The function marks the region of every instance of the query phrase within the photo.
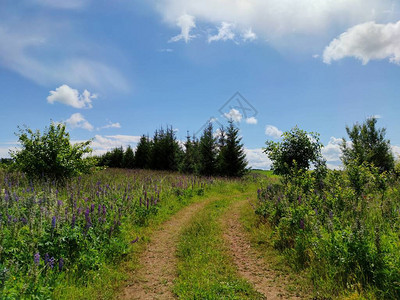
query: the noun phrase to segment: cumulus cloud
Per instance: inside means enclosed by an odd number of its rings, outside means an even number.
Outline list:
[[[94,129],[93,125],[92,125],[85,119],[83,115],[79,113],[72,114],[70,118],[66,120],[66,124],[73,129],[76,128],[81,128],[86,130],[91,131]]]
[[[196,28],[195,19],[193,16],[187,14],[183,14],[178,18],[177,22],[177,26],[181,28],[181,32],[179,35],[175,36],[170,39],[170,42],[176,42],[182,40],[183,40],[187,43],[196,36],[190,34],[191,31],[195,28]]]
[[[331,42],[325,49],[323,55],[323,61],[328,64],[346,57],[353,57],[362,61],[363,64],[367,64],[371,60],[376,60],[389,59],[390,62],[400,64],[400,21],[396,23],[380,24],[372,22],[363,23],[352,27]]]
[[[218,29],[218,33],[215,35],[209,36],[208,41],[210,43],[214,41],[223,41],[232,40],[235,38],[235,34],[232,30],[234,26],[232,23],[222,22],[220,27]]]
[[[50,95],[47,98],[48,103],[54,104],[56,102],[71,106],[75,108],[92,108],[92,100],[97,98],[97,94],[92,94],[86,90],[81,94],[79,94],[78,90],[72,88],[65,84],[55,89],[55,91],[50,91]]]
[[[249,117],[251,118],[246,118],[246,123],[248,124],[255,125],[259,122],[258,121],[255,117]]]
[[[328,162],[340,162],[341,151],[340,146],[342,142],[342,139],[334,137],[331,137],[327,145],[322,148],[322,154],[327,161]]]
[[[95,135],[95,136],[91,145],[95,151],[96,154],[103,153],[117,147],[121,147],[121,146],[125,148],[129,145],[138,143],[141,137],[140,136],[120,135],[111,135],[105,136],[99,135]]]
[[[272,163],[271,161],[263,151],[261,148],[254,149],[250,149],[246,148],[244,150],[249,167],[256,169],[270,169]]]
[[[280,138],[283,133],[283,132],[276,127],[272,125],[267,125],[265,131],[265,133],[266,135],[277,139],[278,138]]]
[[[157,0],[155,6],[166,22],[175,25],[177,18],[186,13],[194,17],[207,27],[219,25],[223,22],[236,25],[234,33],[239,34],[251,28],[253,33],[264,40],[268,40],[269,44],[277,46],[287,45],[292,46],[287,40],[294,38],[320,38],[321,43],[327,38],[327,34],[338,28],[348,28],[357,24],[374,20],[388,22],[390,17],[395,18],[387,11],[392,9],[393,0],[327,0],[323,1],[307,0],[292,1],[288,0],[239,0],[235,1],[229,0],[201,0]]]
[[[235,109],[231,109],[228,113],[224,113],[224,115],[227,119],[232,120],[235,122],[236,122],[240,123],[243,117],[241,113],[237,110]]]

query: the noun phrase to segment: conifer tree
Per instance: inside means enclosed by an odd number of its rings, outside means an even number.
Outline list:
[[[221,169],[220,170],[221,175],[232,177],[241,177],[246,173],[247,169],[247,164],[246,157],[244,151],[244,147],[239,136],[239,130],[234,124],[233,120],[230,120],[228,127],[226,131],[226,137],[223,138],[224,142],[220,150]]]
[[[134,153],[130,145],[129,145],[124,154],[123,161],[123,166],[124,168],[128,168],[130,169],[134,168]]]
[[[213,126],[211,121],[204,130],[200,140],[199,148],[200,160],[200,174],[208,176],[216,175],[216,159],[217,153],[216,144],[216,140],[213,136]]]
[[[150,161],[151,143],[148,136],[143,135],[138,143],[134,157],[134,167],[140,169],[146,169],[150,167]]]

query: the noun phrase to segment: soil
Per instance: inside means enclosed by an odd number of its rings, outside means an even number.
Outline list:
[[[251,246],[249,238],[240,221],[240,212],[244,205],[249,205],[248,201],[241,201],[235,203],[221,221],[222,221],[224,230],[224,238],[231,252],[232,259],[238,270],[239,274],[251,284],[252,284],[257,291],[269,300],[282,299],[303,299],[301,298],[290,294],[285,288],[287,284],[287,278],[278,272],[272,269],[266,262],[261,253],[252,247]]]

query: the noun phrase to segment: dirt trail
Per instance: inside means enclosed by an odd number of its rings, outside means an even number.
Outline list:
[[[121,294],[120,299],[138,299],[142,300],[149,299],[173,299],[174,295],[170,290],[177,275],[176,266],[177,261],[176,254],[176,247],[180,231],[187,225],[192,217],[206,205],[210,201],[203,201],[191,205],[181,210],[168,221],[161,225],[162,227],[152,235],[151,240],[146,249],[140,257],[141,266],[133,273],[130,281]]]
[[[241,276],[254,286],[255,289],[269,300],[272,299],[302,299],[291,295],[286,291],[284,287],[287,282],[286,280],[268,266],[263,258],[257,250],[251,247],[250,242],[240,222],[240,211],[244,205],[249,205],[247,201],[241,201],[233,204],[228,213],[224,216],[222,220],[224,231],[224,238],[231,250],[231,254]]]

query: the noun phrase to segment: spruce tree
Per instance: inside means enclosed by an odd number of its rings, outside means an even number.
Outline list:
[[[202,175],[211,176],[216,174],[216,157],[217,153],[216,148],[216,140],[213,136],[213,126],[211,121],[204,130],[200,140],[199,148],[200,160],[200,172]]]
[[[185,152],[184,152],[180,168],[181,172],[188,173],[197,173],[198,171],[199,165],[198,167],[199,162],[198,155],[198,143],[195,139],[195,138],[191,139],[188,132],[187,139],[184,145],[185,147]]]
[[[140,169],[146,169],[150,167],[150,156],[151,146],[152,146],[148,136],[143,135],[138,143],[134,157],[134,167]]]
[[[221,175],[232,177],[241,177],[246,173],[247,169],[247,164],[246,157],[244,151],[244,147],[239,136],[239,130],[234,124],[233,120],[230,120],[228,127],[226,131],[226,137],[223,138],[224,143],[220,150],[220,160],[221,162],[220,167],[221,167],[220,171]]]
[[[124,154],[123,161],[123,166],[124,168],[128,168],[130,169],[134,168],[134,153],[130,145],[129,145]]]

